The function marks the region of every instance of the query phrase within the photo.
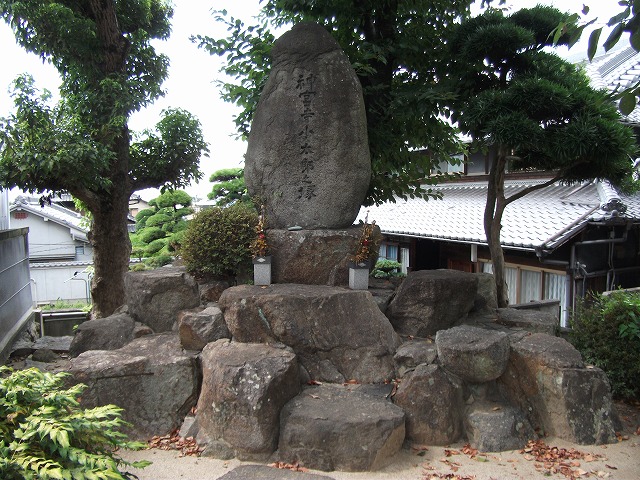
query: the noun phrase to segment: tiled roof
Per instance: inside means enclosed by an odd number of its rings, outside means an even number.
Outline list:
[[[608,52],[593,59],[593,61],[585,64],[586,73],[590,77],[592,86],[599,89],[606,89],[610,92],[626,88],[635,84],[640,80],[640,56],[632,47],[627,47]],[[640,123],[640,107],[636,107],[634,111],[624,118],[627,122],[634,123]]]
[[[533,251],[537,249],[553,250],[583,228],[590,221],[600,221],[618,215],[640,221],[640,196],[631,197],[617,196],[627,206],[626,213],[606,211],[612,204],[612,187],[599,188],[595,183],[571,186],[556,184],[530,193],[508,205],[505,210],[502,223],[501,242],[504,247]],[[396,203],[389,202],[382,205],[363,208],[359,218],[363,219],[367,210],[370,222],[374,219],[384,233],[468,243],[486,244],[483,221],[487,190],[487,182],[461,182],[439,185],[432,189],[442,194],[442,199],[410,199],[406,201],[398,199]],[[531,185],[545,181],[522,181],[506,180],[504,193],[508,197]],[[602,193],[607,191],[611,196],[607,196]]]
[[[83,224],[83,216],[71,210],[54,203],[51,204],[45,203],[41,206],[39,199],[32,197],[18,196],[10,206],[10,211],[19,210],[24,210],[70,228],[77,239],[83,241],[88,242],[87,236],[88,230]]]

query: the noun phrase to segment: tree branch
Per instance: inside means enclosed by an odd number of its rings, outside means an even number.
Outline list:
[[[536,185],[532,185],[509,197],[504,199],[504,203],[505,207],[511,203],[534,191],[544,188],[553,184],[560,180],[562,177],[560,174],[550,180],[544,183]]]

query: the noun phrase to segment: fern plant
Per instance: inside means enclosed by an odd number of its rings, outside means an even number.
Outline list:
[[[137,450],[147,447],[144,443],[128,441],[127,436],[118,430],[127,424],[121,417],[122,410],[113,404],[84,410],[77,400],[87,386],[80,384],[63,389],[66,373],[51,374],[34,368],[15,371],[3,365],[0,369],[0,452],[0,477],[4,480],[120,480],[136,477],[119,469],[128,466],[143,468],[151,463],[146,461],[130,463],[116,455],[119,448]]]

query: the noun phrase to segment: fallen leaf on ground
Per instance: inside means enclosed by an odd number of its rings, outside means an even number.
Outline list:
[[[579,468],[580,464],[579,460],[592,461],[597,458],[603,458],[603,455],[582,452],[576,449],[570,448],[568,449],[550,446],[546,445],[542,440],[533,440],[528,442],[525,448],[519,452],[528,460],[535,460],[540,463],[535,464],[535,468],[539,470],[545,469],[547,474],[560,473],[566,477],[572,479],[587,475],[589,473]]]
[[[474,448],[472,448],[470,444],[465,444],[462,449],[462,453],[463,453],[473,459],[477,456],[478,452],[478,450]]]
[[[148,448],[154,448],[162,450],[175,450],[180,451],[180,456],[199,456],[203,449],[204,448],[199,447],[193,437],[180,437],[178,430],[174,430],[172,433],[162,436],[155,436],[147,442]]]
[[[306,467],[302,467],[297,463],[274,462],[274,463],[269,464],[268,466],[279,469],[291,470],[292,471],[302,472],[304,473],[309,471]]]
[[[442,479],[449,480],[473,480],[477,477],[473,476],[462,475],[447,473],[429,473],[422,479],[427,480],[438,480]]]
[[[453,455],[459,455],[460,453],[460,451],[452,449],[444,449],[444,453],[446,457],[449,457]]]

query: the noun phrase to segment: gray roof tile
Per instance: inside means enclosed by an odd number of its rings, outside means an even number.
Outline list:
[[[617,193],[610,187],[589,183],[571,186],[556,184],[530,193],[506,207],[502,223],[501,239],[504,247],[532,250],[538,248],[555,249],[585,226],[588,221],[599,221],[611,218],[611,213],[600,208],[610,198],[600,192]],[[442,199],[407,199],[361,209],[360,220],[368,210],[369,221],[375,220],[384,233],[471,243],[486,244],[483,222],[487,188],[486,183],[476,182],[472,183],[461,182],[438,185],[433,189],[443,194]],[[640,221],[640,195],[631,197],[618,196],[627,208],[624,213],[618,212],[622,217]],[[544,181],[516,181],[506,180],[505,192],[508,197],[529,186]]]

